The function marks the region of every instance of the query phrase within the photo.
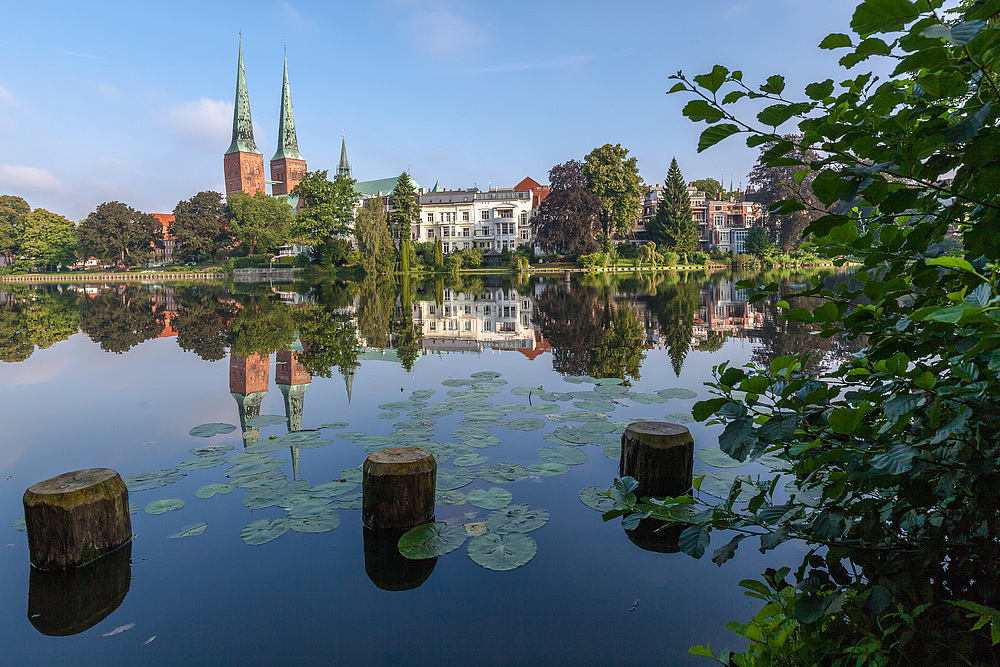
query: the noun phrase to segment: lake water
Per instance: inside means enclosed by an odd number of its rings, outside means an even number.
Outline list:
[[[580,501],[581,489],[609,486],[617,473],[618,432],[635,419],[687,421],[693,403],[706,397],[712,366],[811,350],[816,364],[841,350],[776,317],[774,305],[749,303],[730,275],[668,274],[522,281],[480,278],[396,286],[390,283],[306,285],[158,286],[93,285],[34,288],[0,286],[0,533],[0,630],[8,664],[208,663],[269,664],[323,660],[347,664],[706,664],[686,654],[690,645],[741,646],[723,624],[751,617],[758,605],[736,586],[777,561],[797,564],[801,549],[789,543],[763,557],[748,539],[734,560],[718,568],[708,556],[693,560],[660,535],[635,536]],[[131,547],[67,577],[31,571],[25,533],[17,528],[25,488],[56,474],[89,467],[111,467],[130,480],[134,539]],[[357,470],[371,450],[408,444],[429,446],[438,460],[441,490],[435,518],[471,534],[461,547],[434,560],[404,560],[391,539],[362,529]],[[517,568],[499,572],[479,565],[468,554],[473,540],[498,535],[493,510],[462,502],[471,491],[496,488],[536,520],[547,512],[548,522],[529,532],[536,554]],[[698,448],[716,447],[720,428],[688,422]],[[236,427],[208,438],[189,434],[198,425],[220,423]],[[184,501],[180,509],[148,514],[150,502],[168,498]],[[233,491],[203,498],[210,484],[237,484]],[[767,278],[804,283],[803,274]],[[194,525],[191,536],[170,538]],[[695,459],[696,475],[709,467]]]

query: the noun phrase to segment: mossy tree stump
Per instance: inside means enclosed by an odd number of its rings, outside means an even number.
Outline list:
[[[93,468],[63,474],[38,483],[28,488],[23,495],[24,512],[31,563],[42,570],[73,568],[90,562],[128,542],[132,536],[127,487],[116,471],[105,468]]]
[[[637,480],[639,485],[635,492],[637,496],[676,496],[688,492],[692,486],[694,442],[689,430],[683,425],[665,422],[637,422],[629,425],[622,436],[622,442],[619,472],[620,476],[630,476]]]
[[[382,450],[371,454],[363,464],[363,495],[362,518],[364,525],[374,529],[407,528],[421,524],[433,518],[435,505],[436,462],[431,452],[417,447],[402,447]]]

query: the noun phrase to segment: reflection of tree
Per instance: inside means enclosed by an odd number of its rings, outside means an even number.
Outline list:
[[[360,296],[357,309],[357,319],[359,332],[362,338],[366,340],[368,345],[382,349],[389,347],[389,335],[391,331],[391,322],[396,299],[396,292],[394,282],[387,277],[368,274],[360,285]]]
[[[636,380],[640,379],[640,369],[645,356],[644,351],[648,345],[645,335],[645,330],[634,308],[625,304],[618,304],[613,313],[603,341],[592,350],[586,369],[588,374],[596,378],[620,378],[625,379],[632,378]]]
[[[201,287],[180,288],[174,292],[174,298],[180,310],[173,321],[173,326],[177,333],[177,343],[182,349],[193,352],[205,361],[215,361],[224,358],[229,338],[228,334],[230,323],[238,312],[238,307],[232,300],[226,299],[224,291]]]
[[[360,351],[357,344],[357,336],[355,327],[350,321],[349,315],[335,311],[320,305],[309,305],[295,312],[299,335],[304,351],[297,355],[297,361],[305,367],[311,375],[328,378],[332,376],[332,368],[337,367],[342,375],[350,374],[359,366],[358,357]]]
[[[600,292],[597,288],[576,285],[569,292],[559,288],[545,290],[536,300],[534,318],[542,334],[552,346],[553,360],[553,369],[559,373],[575,375],[585,374],[590,358],[590,352],[604,341],[605,333],[602,323],[604,319],[604,310],[599,298]]]
[[[668,348],[668,352],[675,375],[679,376],[684,361],[691,346],[696,311],[699,303],[699,286],[688,274],[680,275],[671,272],[660,286],[656,294],[649,297],[648,307],[656,316],[659,322],[663,342]]]
[[[230,328],[229,337],[232,353],[242,356],[251,356],[255,354],[268,355],[276,351],[288,349],[295,339],[296,326],[293,311],[275,298],[253,298],[238,313]]]
[[[0,305],[0,361],[13,362],[22,361],[30,357],[35,348],[45,349],[58,342],[66,339],[78,331],[79,313],[74,303],[75,295],[42,289],[32,289],[3,300],[7,305]]]
[[[106,351],[120,354],[145,341],[159,336],[163,332],[165,321],[164,314],[155,311],[149,292],[133,286],[102,291],[95,298],[82,298],[80,306],[80,329]]]
[[[709,352],[715,352],[722,348],[726,338],[725,334],[713,330],[708,332],[706,339],[695,347],[698,351]]]

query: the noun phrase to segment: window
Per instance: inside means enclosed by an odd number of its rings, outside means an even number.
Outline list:
[[[725,214],[713,214],[713,224],[718,227],[724,226],[725,221]]]
[[[450,244],[448,243],[444,243],[443,246],[443,252],[445,253],[449,253],[450,251]]]
[[[491,332],[493,328],[492,325],[492,321],[486,320],[483,323],[482,330],[485,332]]]
[[[444,229],[443,227],[442,236],[444,237],[448,237],[449,235],[449,228],[445,227]]]
[[[481,213],[481,220],[489,220],[490,218],[489,211],[488,209],[486,210],[482,210]]]
[[[513,209],[503,209],[498,212],[498,217],[503,218],[513,218]]]
[[[432,229],[428,229],[427,232],[427,238],[432,240],[435,236],[434,230]]]
[[[434,222],[434,213],[428,213],[427,216],[427,222],[432,223]]]
[[[468,221],[470,220],[470,216],[469,211],[463,211],[462,214],[462,221]]]
[[[468,319],[465,323],[465,331],[471,331],[472,327],[472,321]]]
[[[523,226],[523,224],[527,224],[528,217],[528,213],[526,211],[522,211],[520,215],[520,222]]]
[[[429,330],[432,331],[436,331],[436,322],[432,321],[429,324]]]
[[[521,239],[524,240],[528,240],[529,236],[529,232],[527,230],[523,230],[521,233]]]
[[[499,325],[498,330],[502,332],[514,332],[516,329],[516,324],[513,322],[500,322]]]
[[[714,211],[720,211],[724,208],[720,205],[714,205],[713,208]]]

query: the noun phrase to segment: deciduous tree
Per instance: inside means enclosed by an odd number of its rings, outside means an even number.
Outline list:
[[[599,216],[605,249],[613,233],[622,238],[629,235],[633,229],[641,210],[641,182],[635,157],[628,158],[628,151],[619,144],[597,147],[586,156],[582,169],[588,188],[600,201],[601,205]]]
[[[237,241],[247,245],[250,254],[256,254],[258,249],[263,252],[273,252],[288,241],[294,216],[294,212],[285,201],[259,192],[251,196],[241,192],[227,197],[226,216],[229,227]]]
[[[334,260],[336,239],[349,235],[352,229],[356,204],[360,197],[354,188],[356,181],[345,174],[338,173],[332,182],[327,178],[327,170],[306,173],[293,192],[303,198],[304,204],[295,218],[293,237],[300,242],[313,247],[313,260],[323,266],[330,266]]]
[[[762,207],[766,215],[764,222],[777,238],[783,251],[788,252],[799,247],[803,239],[803,232],[810,222],[820,217],[824,207],[812,191],[812,183],[817,174],[806,169],[809,164],[820,159],[819,154],[810,148],[795,148],[802,143],[802,134],[788,134],[783,137],[791,148],[776,163],[771,153],[780,145],[776,142],[769,142],[761,146],[757,162],[749,174],[749,182],[755,189],[755,199]],[[766,214],[767,210],[777,202],[794,198],[804,204],[804,208],[786,213]],[[807,170],[801,182],[796,180],[795,173]]]
[[[27,225],[29,214],[31,210],[27,202],[21,197],[10,195],[1,195],[0,200],[0,252],[5,260],[5,264],[9,266],[13,264],[17,255],[20,251],[24,230]]]
[[[129,265],[137,265],[150,261],[155,247],[162,247],[163,236],[161,223],[152,215],[138,211],[123,203],[116,201],[101,203],[77,228],[81,251],[86,255],[92,255],[103,261],[114,261]]]
[[[29,214],[23,234],[20,255],[31,268],[40,269],[53,269],[59,266],[67,267],[75,262],[78,244],[76,224],[64,217],[39,208]]]
[[[722,196],[724,190],[722,184],[714,178],[705,178],[693,181],[692,186],[705,193],[707,199],[716,199]]]
[[[188,200],[178,202],[173,211],[174,221],[170,227],[170,234],[176,238],[174,249],[174,256],[182,261],[205,259],[212,257],[218,250],[232,244],[233,236],[226,224],[226,208],[220,193],[212,191],[201,191]]]
[[[381,198],[372,198],[364,202],[355,219],[354,233],[361,264],[367,274],[371,274],[388,272],[392,269],[394,256],[392,237],[389,229],[386,215]]]
[[[597,217],[601,204],[595,195],[588,190],[582,163],[575,159],[555,166],[549,172],[550,191],[531,220],[538,244],[548,252],[561,252],[577,255],[591,254],[599,248],[594,236]]]

